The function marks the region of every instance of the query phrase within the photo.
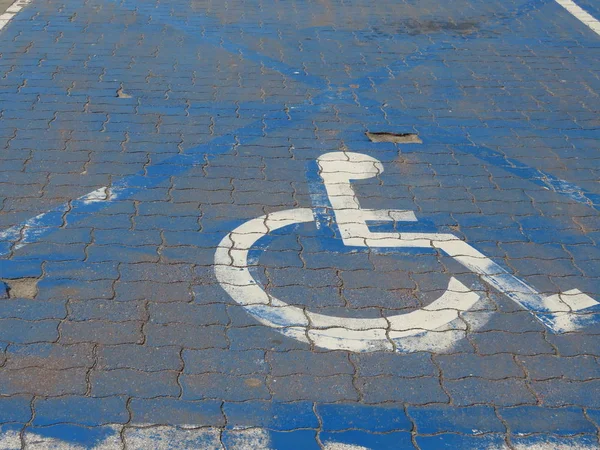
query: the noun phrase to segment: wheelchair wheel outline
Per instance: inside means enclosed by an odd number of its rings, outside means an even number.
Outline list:
[[[249,272],[248,253],[260,239],[269,233],[289,226],[316,221],[311,208],[300,208],[279,211],[244,222],[224,237],[218,246],[215,255],[215,276],[224,290],[262,324],[276,329],[284,335],[331,350],[348,350],[360,352],[394,349],[396,340],[417,336],[430,331],[442,331],[455,329],[451,324],[459,318],[459,313],[471,309],[481,297],[452,276],[446,292],[427,306],[410,312],[381,318],[349,318],[313,313],[306,309],[291,305],[267,293]]]
[[[278,211],[243,223],[222,239],[215,253],[215,274],[220,284],[231,297],[262,323],[274,328],[287,335],[323,348],[368,351],[401,347],[400,341],[418,335],[443,330],[481,298],[452,276],[444,294],[428,306],[409,313],[374,319],[352,319],[313,313],[302,308],[295,307],[267,294],[249,272],[248,253],[257,241],[270,232],[289,226],[314,221],[318,226],[319,220],[308,207]],[[556,333],[570,332],[597,322],[596,316],[600,313],[600,303],[577,288],[555,294],[543,294],[499,265],[465,241],[450,233],[372,232],[367,224],[374,221],[417,222],[414,211],[387,209],[374,210],[362,208],[352,185],[353,181],[377,177],[384,171],[383,164],[375,158],[361,153],[340,151],[326,153],[317,158],[320,173],[343,244],[350,247],[434,248],[439,250],[479,276],[481,280],[533,314],[539,321]]]

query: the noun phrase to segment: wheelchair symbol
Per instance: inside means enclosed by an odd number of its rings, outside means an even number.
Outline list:
[[[256,245],[258,240],[275,231],[296,225],[316,221],[311,208],[298,208],[279,211],[247,221],[226,235],[218,246],[215,255],[215,272],[217,280],[226,292],[260,322],[298,340],[326,349],[342,349],[360,352],[394,348],[391,342],[399,343],[406,338],[446,329],[461,313],[470,309],[480,300],[480,296],[454,277],[450,278],[446,291],[429,305],[411,312],[378,318],[346,318],[316,313],[291,305],[267,293],[251,274],[248,254]],[[566,332],[588,324],[598,302],[576,289],[553,295],[542,295],[533,288],[451,233],[371,232],[367,221],[417,222],[413,211],[388,209],[376,210],[361,208],[350,181],[375,177],[383,172],[383,165],[379,160],[363,154],[348,152],[331,152],[318,157],[317,162],[344,246],[378,248],[433,248],[456,260],[487,283],[532,313],[554,332]]]

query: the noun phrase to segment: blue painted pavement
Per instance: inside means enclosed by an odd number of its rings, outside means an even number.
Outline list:
[[[326,152],[359,152],[382,161],[384,172],[352,184],[362,208],[414,211],[418,222],[372,221],[370,230],[454,234],[546,297],[576,289],[600,301],[600,198],[598,36],[551,0],[423,2],[239,1],[228,2],[32,1],[0,31],[0,371],[0,439],[2,448],[91,448],[454,449],[599,448],[600,414],[600,331],[597,306],[581,309],[584,326],[553,333],[528,312],[452,258],[432,248],[352,247],[344,245],[316,160]],[[396,340],[382,332],[390,348],[369,352],[323,348],[308,335],[294,338],[294,330],[277,330],[260,323],[226,293],[215,277],[215,252],[227,233],[250,220],[276,211],[313,207],[315,222],[269,232],[249,253],[252,275],[266,293],[308,313],[328,314],[346,319],[377,319],[418,311],[438,299],[454,276],[481,299],[445,327]],[[418,133],[421,144],[373,143],[364,132]],[[596,17],[599,6],[587,0],[579,4]]]

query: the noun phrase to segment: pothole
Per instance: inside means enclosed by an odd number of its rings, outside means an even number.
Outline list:
[[[423,143],[416,133],[401,133],[379,132],[365,132],[366,136],[368,137],[371,142],[380,143],[380,142],[403,143]]]
[[[17,298],[34,299],[37,293],[37,284],[39,280],[36,278],[19,278],[21,279],[2,280],[0,287],[0,298]],[[4,285],[4,296],[2,290]]]
[[[127,99],[128,98],[132,98],[132,95],[129,94],[124,91],[122,85],[117,91],[117,98],[123,98]]]

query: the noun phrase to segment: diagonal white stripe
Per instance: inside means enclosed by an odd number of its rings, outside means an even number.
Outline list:
[[[23,7],[31,2],[31,0],[17,0],[2,14],[0,14],[0,30],[5,27],[8,23]]]
[[[571,0],[556,0],[556,2],[566,9],[570,13],[597,34],[600,35],[600,21],[599,21]]]

